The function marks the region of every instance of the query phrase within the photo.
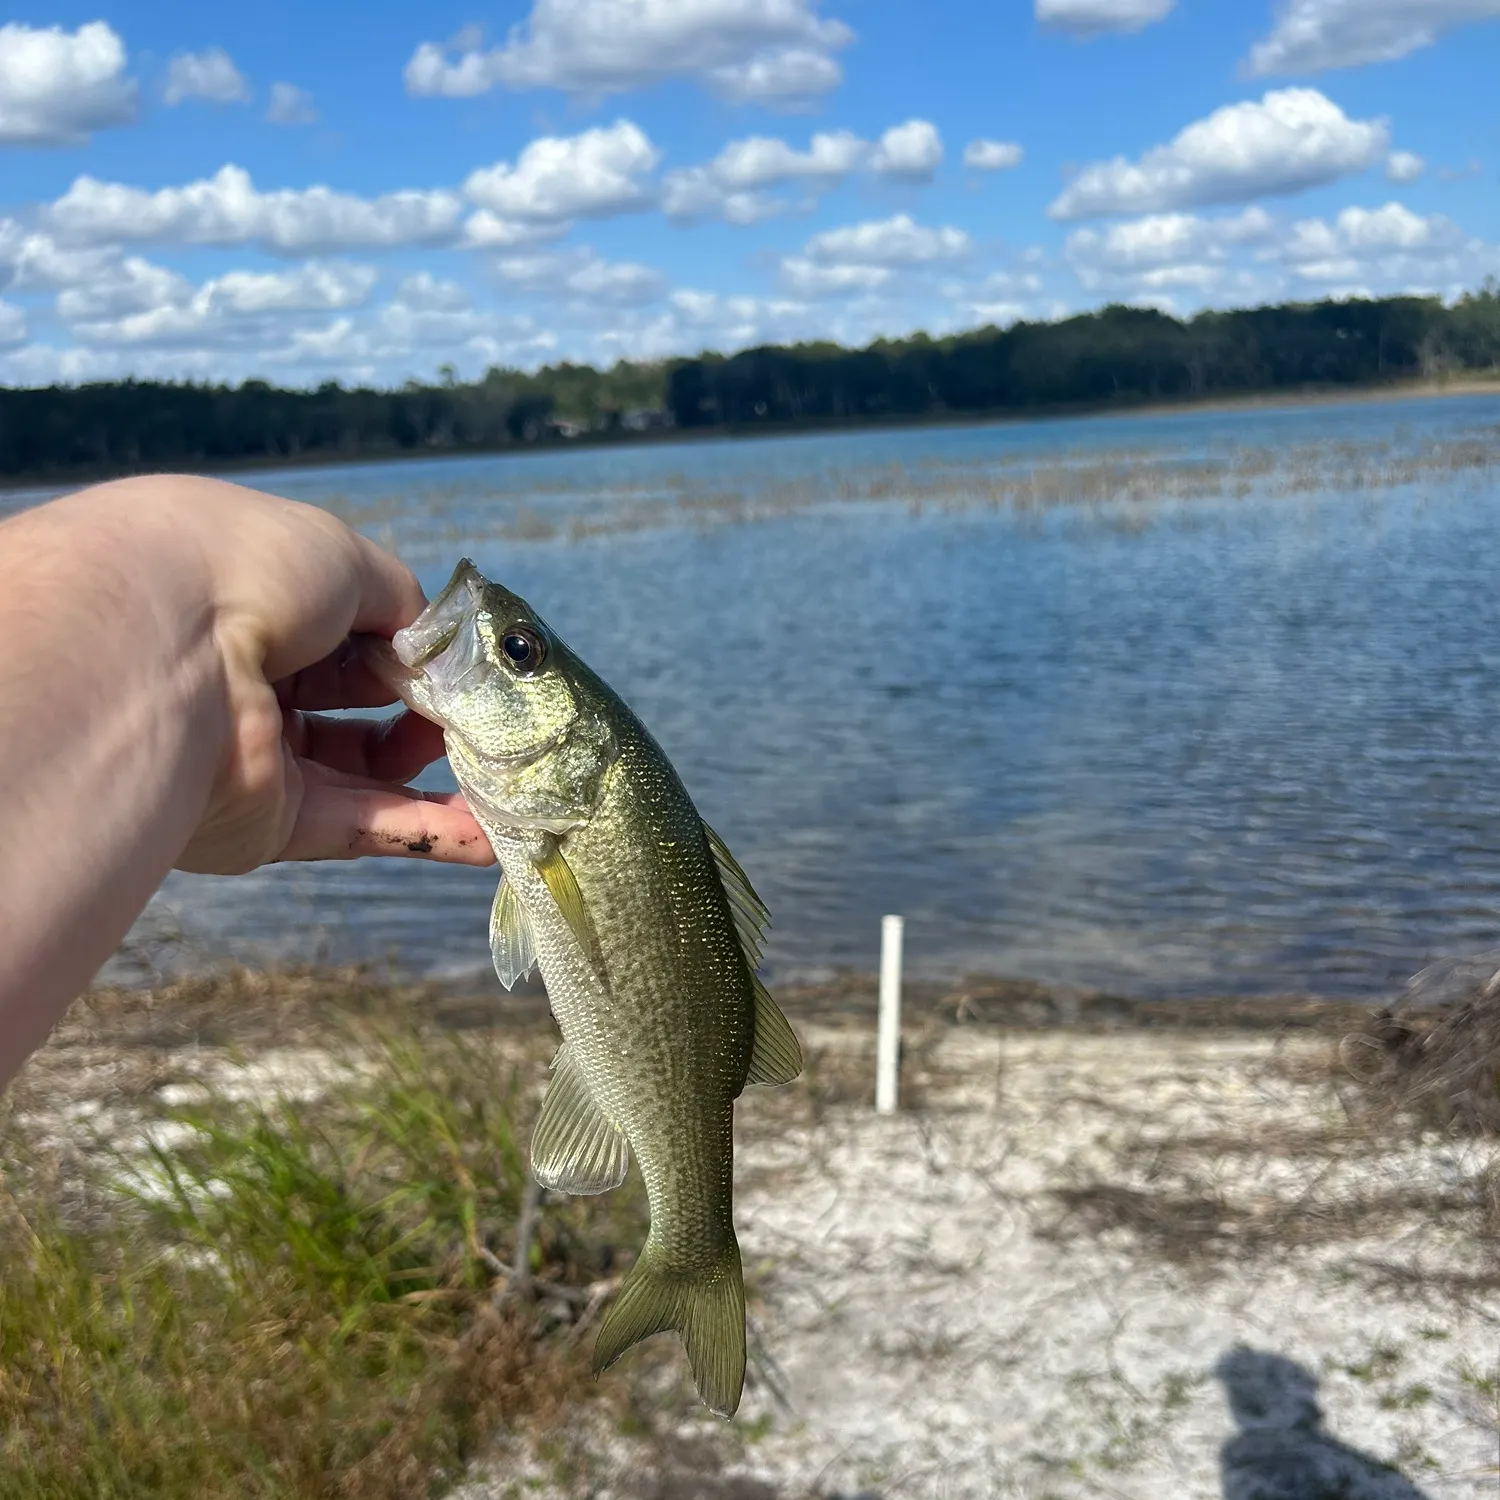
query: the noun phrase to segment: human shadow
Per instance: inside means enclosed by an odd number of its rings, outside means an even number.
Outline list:
[[[1222,1357],[1214,1371],[1223,1384],[1237,1432],[1220,1449],[1223,1500],[1428,1500],[1424,1493],[1391,1467],[1341,1442],[1325,1429],[1316,1398],[1318,1378],[1293,1360],[1271,1353],[1240,1346]]]

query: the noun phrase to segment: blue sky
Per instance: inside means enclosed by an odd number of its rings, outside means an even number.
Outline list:
[[[1130,300],[1185,314],[1201,307],[1408,290],[1454,296],[1500,270],[1499,120],[1500,0],[545,0],[342,5],[274,0],[237,8],[158,0],[63,6],[50,3],[0,21],[0,383],[29,384],[125,375],[397,382],[451,362],[466,376],[492,365],[644,357],[820,336],[856,343],[924,328],[940,333]]]

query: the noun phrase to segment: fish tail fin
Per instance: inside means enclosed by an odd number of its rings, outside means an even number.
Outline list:
[[[681,1335],[701,1400],[718,1415],[729,1418],[740,1403],[746,1364],[745,1306],[741,1259],[733,1234],[716,1262],[704,1271],[685,1274],[668,1268],[656,1241],[650,1236],[600,1329],[592,1364],[596,1376],[634,1344],[654,1334],[673,1328]]]

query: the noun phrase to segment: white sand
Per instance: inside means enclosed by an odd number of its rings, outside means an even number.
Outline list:
[[[933,1497],[1216,1497],[1275,1500],[1455,1500],[1499,1494],[1500,1310],[1390,1287],[1369,1263],[1461,1268],[1475,1259],[1456,1224],[1411,1214],[1327,1243],[1244,1256],[1229,1235],[1203,1266],[1176,1268],[1121,1229],[1054,1242],[1041,1232],[1060,1212],[1049,1190],[1094,1180],[1169,1190],[1184,1170],[1251,1214],[1302,1201],[1304,1225],[1356,1193],[1458,1182],[1485,1163],[1479,1153],[1441,1145],[1375,1158],[1364,1145],[1329,1160],[1200,1149],[1180,1161],[1152,1144],[1215,1131],[1246,1139],[1277,1125],[1337,1123],[1337,1104],[1326,1084],[1291,1081],[1264,1037],[995,1035],[957,1029],[927,1055],[926,1110],[878,1119],[864,1103],[832,1106],[814,1123],[785,1099],[760,1096],[744,1112],[739,1216],[744,1257],[759,1296],[753,1324],[781,1384],[782,1400],[755,1373],[737,1422],[723,1425],[692,1410],[676,1349],[626,1356],[619,1373],[659,1405],[656,1438],[623,1438],[590,1414],[545,1447],[515,1445],[461,1492],[466,1500],[514,1494]],[[869,1049],[867,1038],[826,1031],[805,1038],[829,1063]],[[1309,1057],[1327,1043],[1302,1041],[1291,1052]],[[1233,1387],[1240,1420],[1232,1416],[1221,1368]]]

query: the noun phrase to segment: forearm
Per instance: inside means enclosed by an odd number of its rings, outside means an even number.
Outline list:
[[[86,492],[21,515],[0,526],[0,557],[7,581],[0,602],[4,665],[0,670],[0,786],[7,788],[8,823],[0,831],[0,1082],[10,1075],[117,945],[192,836],[229,743],[230,719],[210,593],[190,538],[173,533],[170,517],[131,502],[140,492],[122,487]]]

